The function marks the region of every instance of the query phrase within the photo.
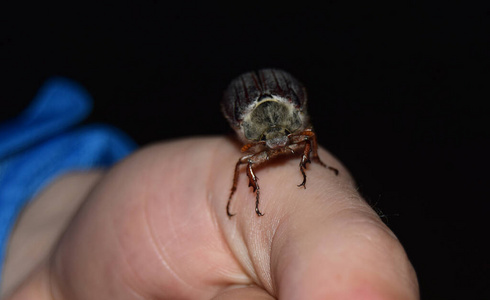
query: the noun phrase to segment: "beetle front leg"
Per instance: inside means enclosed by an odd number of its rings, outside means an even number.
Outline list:
[[[248,165],[247,169],[247,173],[249,180],[249,187],[252,186],[253,190],[256,194],[256,198],[255,211],[258,216],[263,216],[264,214],[260,212],[259,207],[258,209],[259,204],[260,192],[260,188],[258,184],[258,178],[255,174],[252,167],[253,163],[250,159]]]
[[[327,168],[334,172],[336,176],[340,173],[336,168],[327,165],[319,158],[318,151],[318,146],[317,142],[316,135],[312,129],[309,128],[298,134],[291,137],[291,143],[298,144],[305,143],[305,145],[301,161],[300,162],[300,170],[303,176],[303,182],[297,186],[306,188],[306,171],[305,173],[307,163],[311,163],[310,158],[310,152],[314,161]]]
[[[253,164],[259,164],[267,160],[268,153],[264,152],[261,152],[256,154],[252,154],[244,156],[237,161],[234,174],[233,183],[230,194],[227,204],[226,209],[227,214],[230,218],[235,215],[230,212],[230,208],[231,200],[237,188],[238,180],[240,172],[240,166],[243,164],[248,164],[246,169],[247,175],[249,179],[249,187],[251,186],[256,194],[256,198],[255,211],[258,216],[263,216],[264,214],[260,212],[259,207],[258,209],[259,204],[260,194],[260,188],[258,184],[258,178],[252,168]]]
[[[305,174],[306,165],[307,163],[311,163],[309,156],[310,156],[311,149],[311,145],[310,141],[306,141],[303,154],[299,165],[300,166],[300,170],[303,176],[303,180],[301,184],[298,185],[298,188],[299,187],[303,186],[306,190],[306,172]]]
[[[329,166],[322,162],[318,155],[318,147],[316,135],[312,129],[308,128],[301,134],[308,136],[308,140],[311,144],[312,155],[314,160],[323,166],[329,169],[334,172],[337,177],[339,173],[340,172],[336,168]]]
[[[318,155],[318,147],[316,135],[312,129],[308,128],[299,135],[304,135],[308,145],[309,142],[313,158],[316,162],[325,167],[327,167],[327,165],[321,161],[321,160]]]
[[[230,218],[236,214],[231,214],[229,209],[230,209],[231,200],[237,188],[238,179],[239,175],[240,167],[243,164],[247,163],[250,157],[254,156],[252,155],[247,155],[245,156],[240,158],[237,162],[235,168],[234,174],[233,183],[230,194],[227,204],[226,209],[227,214]]]

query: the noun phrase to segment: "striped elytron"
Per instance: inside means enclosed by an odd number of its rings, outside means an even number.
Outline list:
[[[230,207],[231,199],[236,190],[240,167],[243,163],[247,165],[246,169],[250,185],[256,194],[256,200],[255,211],[258,216],[263,216],[259,209],[259,202],[260,188],[253,167],[281,154],[300,151],[303,153],[299,166],[304,180],[297,186],[306,188],[306,164],[310,162],[310,153],[315,161],[338,174],[338,170],[323,163],[320,159],[317,152],[317,139],[310,123],[306,109],[307,97],[305,89],[302,84],[285,71],[274,69],[264,69],[257,72],[251,72],[243,74],[231,82],[225,93],[222,103],[222,111],[244,145],[241,150],[248,153],[239,159],[236,164],[232,188],[226,208],[227,215],[231,218]]]

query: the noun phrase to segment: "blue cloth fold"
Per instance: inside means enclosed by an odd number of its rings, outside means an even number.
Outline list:
[[[5,254],[10,233],[21,210],[36,193],[58,176],[69,171],[105,167],[110,166],[130,153],[136,148],[136,144],[122,132],[110,126],[99,124],[76,127],[74,126],[88,116],[92,109],[92,99],[85,89],[73,81],[63,78],[52,78],[45,83],[36,96],[29,107],[20,115],[12,120],[0,124],[0,271],[2,271]]]

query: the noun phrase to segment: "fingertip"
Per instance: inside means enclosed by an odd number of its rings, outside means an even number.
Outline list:
[[[413,269],[401,245],[394,235],[378,220],[358,213],[348,212],[339,212],[339,220],[332,219],[323,225],[319,223],[308,231],[300,230],[303,234],[280,239],[280,247],[273,251],[276,255],[275,263],[272,267],[280,299],[419,299],[419,294],[417,280]]]

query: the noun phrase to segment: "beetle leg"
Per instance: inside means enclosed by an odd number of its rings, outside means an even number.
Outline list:
[[[237,185],[240,172],[240,166],[247,163],[247,175],[249,179],[249,187],[251,186],[256,194],[256,204],[255,211],[258,216],[263,216],[264,214],[260,212],[259,208],[260,190],[258,183],[258,178],[255,174],[252,165],[255,163],[260,163],[267,159],[266,158],[268,154],[263,152],[256,154],[252,154],[244,156],[238,160],[235,166],[235,170],[234,174],[233,183],[230,194],[227,204],[226,209],[227,214],[230,218],[235,215],[230,212],[230,208],[231,200],[237,188]],[[255,162],[252,158],[257,157],[257,159]]]
[[[251,143],[247,144],[243,146],[242,145],[241,152],[245,152],[249,150],[251,147],[255,146],[255,144],[254,143]]]
[[[257,146],[258,145],[265,144],[265,141],[260,141],[258,142],[254,142],[247,144],[243,146],[242,145],[241,152],[246,152],[253,147]]]
[[[335,168],[327,165],[321,161],[318,155],[318,148],[316,135],[311,128],[305,130],[307,137],[308,135],[311,142],[312,151],[313,159],[320,164],[325,167],[334,172],[337,177],[339,173],[338,169]]]
[[[305,137],[306,141],[310,143],[313,159],[322,166],[327,167],[325,163],[322,162],[318,155],[317,151],[318,147],[316,135],[311,128],[304,130],[300,135],[306,136]]]
[[[305,144],[304,150],[299,166],[300,166],[300,170],[303,176],[303,179],[302,183],[297,186],[299,187],[303,186],[306,190],[306,172],[305,174],[306,165],[307,163],[311,163],[309,156],[310,156],[311,150],[311,141],[307,140]]]
[[[245,163],[247,163],[249,159],[249,158],[254,155],[246,155],[238,160],[236,164],[234,174],[233,183],[230,194],[227,204],[226,209],[227,214],[230,218],[236,214],[231,214],[229,209],[232,197],[234,194],[237,188],[237,184],[239,175],[240,166]]]
[[[306,168],[306,164],[311,162],[310,159],[310,153],[311,153],[313,160],[323,166],[329,169],[334,172],[336,176],[340,173],[336,168],[327,165],[319,158],[318,151],[318,146],[317,142],[316,135],[310,127],[297,135],[292,136],[291,142],[296,144],[305,143],[305,146],[301,161],[300,162],[300,170],[303,176],[303,182],[297,186],[306,188],[306,174],[305,172]]]
[[[259,204],[260,192],[260,188],[257,182],[258,178],[255,174],[252,167],[253,163],[250,159],[248,164],[247,171],[247,175],[249,179],[249,187],[251,186],[253,187],[253,191],[256,192],[256,198],[255,211],[258,216],[263,216],[264,214],[260,212],[259,207],[258,209]]]

